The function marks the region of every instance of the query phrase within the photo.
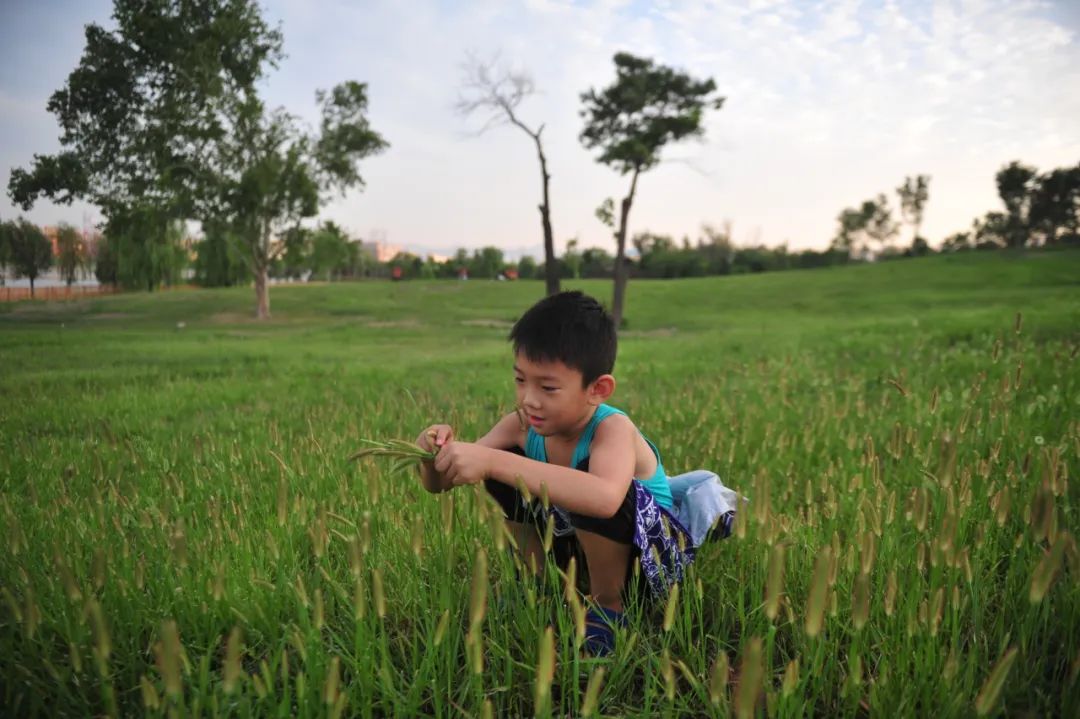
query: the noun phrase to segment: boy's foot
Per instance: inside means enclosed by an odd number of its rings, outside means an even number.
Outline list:
[[[626,627],[627,620],[624,612],[597,606],[587,608],[585,620],[585,635],[583,648],[590,655],[596,657],[608,656],[615,651],[615,627]]]

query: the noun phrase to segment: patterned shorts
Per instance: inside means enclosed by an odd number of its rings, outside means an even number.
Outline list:
[[[535,527],[541,531],[549,520],[553,522],[553,552],[557,563],[562,566],[573,556],[578,556],[578,567],[584,567],[582,552],[574,534],[576,530],[588,531],[620,543],[632,545],[634,549],[627,576],[637,575],[633,568],[637,565],[652,599],[664,598],[671,586],[683,579],[696,551],[689,533],[670,511],[658,504],[651,493],[637,481],[633,480],[619,509],[612,518],[596,518],[569,512],[553,504],[545,511],[539,499],[528,501],[513,487],[489,479],[485,481],[485,488],[499,504],[508,520]]]

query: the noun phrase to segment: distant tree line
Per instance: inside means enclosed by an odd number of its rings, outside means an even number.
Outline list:
[[[972,229],[947,236],[936,251],[919,232],[929,195],[929,176],[908,177],[896,190],[898,212],[896,216],[884,192],[838,214],[836,235],[826,250],[791,250],[787,246],[735,245],[730,223],[718,228],[705,223],[694,240],[646,231],[636,233],[631,240],[633,250],[624,260],[628,278],[675,278],[726,275],[809,268],[922,256],[933,253],[1049,246],[1080,245],[1080,164],[1043,173],[1014,161],[996,173],[996,182],[1004,209],[991,211],[973,221]],[[92,267],[100,282],[137,290],[177,284],[186,277],[203,286],[250,285],[253,275],[250,258],[229,222],[204,222],[202,238],[191,244],[178,221],[161,223],[158,214],[144,213],[112,218],[104,225],[104,235],[91,258],[73,226],[61,225],[58,231],[58,255],[54,259],[48,240],[37,226],[23,219],[0,223],[0,283],[7,273],[33,280],[55,265],[68,283]],[[461,249],[443,262],[404,251],[387,262],[379,262],[337,224],[327,221],[313,228],[291,226],[269,245],[268,276],[278,280],[353,280],[397,277],[403,279],[492,278],[550,279],[547,264],[528,256],[510,262],[500,248],[488,246],[472,250]],[[579,238],[571,238],[551,269],[557,279],[613,279],[616,257],[603,248],[581,248]]]

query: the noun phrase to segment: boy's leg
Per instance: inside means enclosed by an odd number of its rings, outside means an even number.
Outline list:
[[[621,543],[592,532],[576,529],[576,535],[585,553],[588,566],[591,596],[600,606],[618,611],[623,609],[622,597],[633,552],[633,545]]]
[[[509,520],[505,520],[505,525],[517,543],[522,561],[533,575],[542,575],[545,557],[542,541],[535,526]]]
[[[534,574],[541,573],[544,565],[544,555],[542,541],[536,521],[535,507],[523,505],[521,494],[513,487],[489,479],[484,481],[485,489],[499,505],[503,512],[506,526],[518,546],[521,558],[526,567]]]
[[[614,627],[625,624],[623,612],[623,594],[636,548],[634,544],[636,501],[635,488],[631,485],[618,511],[610,518],[598,518],[575,514],[569,515],[578,540],[585,555],[589,573],[590,592],[598,607],[588,609],[586,616],[586,651],[597,656],[609,655],[614,649]]]

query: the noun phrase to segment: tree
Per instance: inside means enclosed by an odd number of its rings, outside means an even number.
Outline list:
[[[470,277],[494,279],[503,271],[505,263],[502,249],[492,246],[486,246],[475,251],[467,266]]]
[[[56,261],[61,277],[69,287],[75,280],[78,273],[85,270],[88,260],[85,246],[76,229],[68,223],[61,223],[57,229],[57,254]]]
[[[251,275],[247,260],[237,240],[225,222],[211,221],[203,223],[203,239],[196,244],[195,275],[195,283],[207,287],[225,287],[246,284]]]
[[[519,103],[536,92],[532,77],[528,73],[497,68],[497,62],[482,63],[476,57],[469,57],[464,65],[463,93],[457,104],[458,112],[465,116],[480,112],[488,113],[488,118],[481,132],[498,125],[509,123],[519,128],[532,139],[537,152],[542,182],[542,201],[538,208],[540,213],[544,240],[546,294],[551,295],[559,292],[560,283],[554,247],[549,190],[550,178],[541,137],[545,124],[538,125],[535,130],[520,119],[517,114]]]
[[[712,79],[695,80],[687,74],[655,63],[651,60],[620,52],[615,55],[616,81],[599,92],[591,89],[581,95],[585,126],[579,138],[586,148],[601,150],[597,160],[624,175],[631,175],[630,189],[621,202],[618,229],[616,233],[617,251],[614,272],[614,292],[612,315],[617,327],[621,326],[627,277],[625,250],[629,213],[635,196],[639,174],[657,166],[664,145],[690,137],[703,136],[702,120],[705,109],[721,109],[724,99],[713,95],[717,87]]]
[[[886,196],[880,193],[876,199],[864,202],[862,212],[867,219],[865,230],[867,236],[876,242],[882,250],[893,240],[898,232],[899,225],[893,220]]]
[[[94,265],[94,274],[100,284],[116,287],[120,284],[118,273],[118,260],[115,240],[104,234],[98,243]]]
[[[1000,212],[992,211],[985,214],[984,218],[974,220],[972,231],[975,249],[995,249],[1010,246],[1009,242],[1015,229],[1007,215]]]
[[[34,295],[35,281],[40,274],[50,268],[53,263],[52,245],[38,226],[20,217],[17,223],[9,223],[8,240],[10,246],[11,264],[15,278],[25,277],[29,279],[32,299]]]
[[[837,233],[830,244],[832,248],[848,252],[851,257],[865,258],[869,251],[869,242],[873,241],[879,244],[879,252],[885,251],[886,246],[897,235],[898,225],[892,219],[886,196],[880,193],[875,199],[864,201],[857,209],[845,208],[837,218],[838,224]]]
[[[1023,165],[1016,160],[998,171],[995,177],[998,193],[1006,208],[1006,223],[1004,237],[1008,247],[1023,247],[1027,242],[1030,234],[1029,217],[1032,196],[1037,178],[1036,168]]]
[[[6,270],[11,263],[11,235],[14,231],[14,223],[8,222],[0,222],[0,286],[4,285],[5,281]]]
[[[245,245],[251,258],[256,294],[256,316],[262,320],[270,316],[267,279],[275,248],[273,239],[301,220],[316,215],[321,199],[320,192],[344,191],[350,187],[362,187],[364,183],[356,167],[359,160],[384,149],[388,144],[369,127],[365,115],[367,106],[366,85],[351,81],[337,85],[331,92],[317,91],[316,98],[322,106],[322,118],[319,136],[308,136],[298,129],[295,118],[282,110],[266,113],[261,101],[253,96],[239,101],[233,134],[219,145],[219,176],[225,177],[223,198],[216,214],[228,218]]]
[[[349,241],[343,230],[333,222],[327,221],[321,225],[312,237],[312,247],[309,265],[314,276],[321,276],[326,280],[330,280],[335,276],[339,276],[348,268],[349,258]]]
[[[178,219],[224,220],[247,249],[255,277],[257,317],[268,317],[267,271],[272,237],[283,228],[317,212],[321,193],[363,185],[355,163],[387,145],[366,123],[366,86],[355,82],[342,83],[329,92],[315,94],[323,110],[319,136],[312,138],[298,131],[294,119],[282,110],[267,112],[257,93],[265,71],[282,57],[280,32],[267,26],[253,0],[194,0],[148,3],[143,0],[114,0],[115,30],[89,24],[81,63],[47,105],[60,121],[62,151],[54,157],[36,156],[31,170],[14,170],[8,186],[11,198],[28,209],[40,196],[67,203],[78,196],[100,206],[109,224],[135,215],[163,229]],[[124,278],[124,252],[118,253],[118,275]],[[128,237],[138,245],[142,237]]]
[[[699,250],[705,257],[708,274],[725,275],[731,272],[734,254],[734,248],[731,238],[732,230],[730,221],[725,221],[723,228],[719,230],[708,224],[702,224],[702,231],[703,237],[699,238],[698,244]]]
[[[1038,177],[1033,190],[1029,210],[1029,219],[1031,228],[1041,234],[1045,243],[1054,244],[1069,236],[1076,238],[1080,233],[1080,164],[1075,166],[1055,169]]]
[[[130,208],[114,208],[113,214],[107,218],[104,227],[104,235],[116,256],[116,283],[126,288],[152,291],[162,285],[178,284],[186,258],[185,253],[180,244],[183,237],[183,223],[152,205],[143,205]]]
[[[576,280],[581,278],[582,259],[582,255],[577,249],[580,241],[576,237],[568,240],[563,257],[563,262],[571,278]]]
[[[608,278],[612,277],[614,267],[613,258],[610,253],[603,249],[592,247],[584,250],[581,254],[581,276],[587,278]]]
[[[518,274],[520,279],[531,279],[536,277],[538,269],[536,261],[533,257],[526,255],[521,258],[518,263]]]
[[[941,248],[943,252],[954,252],[972,249],[973,246],[970,232],[956,232],[944,239]]]
[[[904,223],[911,225],[913,229],[912,244],[913,249],[919,236],[919,229],[922,223],[925,206],[928,199],[928,191],[929,175],[919,175],[913,177],[906,177],[904,183],[896,189],[900,199],[901,216]]]

